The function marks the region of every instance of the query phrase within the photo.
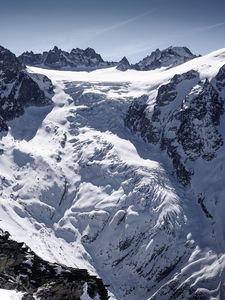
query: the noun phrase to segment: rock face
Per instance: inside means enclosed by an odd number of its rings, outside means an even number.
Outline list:
[[[148,56],[136,64],[131,67],[135,69],[143,71],[152,70],[163,67],[173,67],[179,65],[197,57],[197,56],[192,53],[187,47],[172,47],[172,46],[168,48],[161,51],[161,50],[157,49]]]
[[[125,71],[132,68],[131,67],[131,66],[127,58],[125,57],[123,57],[121,61],[118,63],[117,68],[117,69],[121,71]]]
[[[0,230],[0,287],[4,289],[16,290],[24,292],[23,300],[31,300],[37,298],[41,300],[79,300],[84,293],[86,288],[89,296],[94,299],[97,295],[100,300],[108,300],[108,293],[101,279],[94,276],[89,275],[86,270],[78,269],[74,269],[55,264],[49,263],[43,260],[28,248],[25,244],[16,242],[11,239],[8,233]]]
[[[79,48],[73,49],[69,52],[62,50],[55,46],[52,50],[43,52],[42,54],[35,54],[31,51],[32,52],[25,52],[17,58],[22,63],[26,65],[35,66],[39,66],[56,69],[71,69],[69,68],[76,69],[89,69],[102,68],[107,67],[114,66],[115,63],[105,62],[100,55],[96,53],[94,49],[88,48],[84,50]]]
[[[203,82],[201,82],[197,71],[192,70],[180,75],[176,75],[166,84],[159,87],[155,101],[154,109],[149,112],[148,99],[146,95],[134,100],[127,113],[125,120],[125,125],[130,128],[132,132],[140,134],[147,142],[160,145],[161,149],[166,151],[168,155],[171,159],[175,168],[178,179],[185,185],[189,184],[193,171],[189,163],[199,158],[209,161],[215,158],[217,150],[223,145],[223,140],[218,128],[220,122],[220,118],[224,111],[224,84],[225,74],[223,65],[219,72],[210,83],[207,79]]]
[[[18,57],[18,60],[22,63],[26,65],[43,67],[55,69],[62,69],[66,70],[70,69],[79,70],[90,70],[103,68],[112,67],[116,66],[117,69],[121,71],[125,71],[129,69],[133,69],[143,71],[153,70],[158,68],[165,67],[173,67],[186,62],[192,59],[198,57],[192,53],[188,48],[184,47],[170,47],[166,49],[162,50],[158,49],[145,58],[139,62],[133,65],[130,64],[126,57],[123,57],[121,61],[117,62],[112,62],[104,61],[100,55],[96,53],[94,49],[90,48],[85,49],[85,50],[78,48],[73,49],[69,52],[62,50],[55,46],[52,50],[37,54],[30,52],[25,52]]]
[[[29,74],[25,69],[24,65],[19,62],[15,55],[8,50],[0,46],[0,131],[7,130],[7,126],[6,122],[15,118],[23,114],[24,112],[24,108],[31,105],[34,106],[41,106],[48,105],[52,103],[51,98],[53,95],[53,87],[50,80],[45,76],[41,75]]]

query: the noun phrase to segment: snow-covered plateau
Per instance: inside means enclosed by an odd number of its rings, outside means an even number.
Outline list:
[[[165,67],[149,71],[128,70],[123,72],[113,67],[87,72],[65,71],[26,67],[29,76],[45,75],[51,80],[54,88],[53,105],[38,107],[26,107],[23,115],[7,122],[9,130],[0,133],[0,228],[9,232],[14,240],[25,243],[38,255],[47,261],[88,270],[92,274],[98,275],[108,287],[111,299],[124,300],[225,299],[225,179],[224,175],[225,165],[224,143],[225,137],[225,119],[222,106],[215,116],[210,114],[214,106],[215,93],[218,93],[216,105],[223,105],[225,98],[225,70],[219,71],[225,63],[225,48],[204,56],[195,58],[187,62],[169,69]],[[193,127],[185,128],[186,114],[178,118],[176,114],[196,105],[194,101],[199,94],[202,101],[210,100],[210,107],[202,108],[205,119],[200,118],[194,107],[190,114]],[[188,143],[190,130],[197,132],[194,139],[199,138],[201,147],[192,149]],[[179,162],[188,173],[188,180],[179,177],[180,166],[174,159],[174,155],[179,155]],[[149,132],[143,124],[151,126],[158,139],[153,142],[148,137]],[[14,293],[3,299],[20,299],[20,294]],[[132,108],[135,102],[142,107],[136,114]],[[166,136],[167,146],[161,147],[162,136]],[[160,114],[152,121],[152,114],[160,110]],[[170,146],[177,150],[171,156],[168,140]],[[90,299],[87,294],[81,299]],[[169,88],[160,89],[164,84]]]

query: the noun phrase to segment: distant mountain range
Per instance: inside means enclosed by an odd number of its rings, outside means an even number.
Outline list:
[[[65,70],[71,69],[78,70],[90,70],[110,67],[114,67],[116,66],[118,70],[123,71],[130,69],[145,71],[152,70],[163,67],[169,68],[174,66],[179,65],[187,61],[197,57],[186,47],[170,47],[166,49],[162,50],[158,49],[137,63],[135,64],[130,64],[127,58],[125,56],[120,62],[112,62],[104,61],[100,54],[96,53],[94,49],[88,48],[84,50],[79,48],[73,49],[69,52],[62,50],[55,46],[52,50],[46,51],[45,52],[36,54],[32,52],[25,52],[18,57],[18,60],[22,63],[26,65]]]
[[[81,70],[101,68],[111,67],[115,65],[115,63],[109,62],[105,62],[100,55],[96,53],[94,49],[88,48],[84,50],[79,48],[73,49],[69,52],[62,50],[55,46],[52,50],[43,52],[42,54],[36,54],[32,52],[25,52],[17,58],[22,63],[26,65],[34,66],[38,66],[57,69],[72,69]]]

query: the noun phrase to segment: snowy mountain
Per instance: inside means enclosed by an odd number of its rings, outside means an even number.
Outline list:
[[[52,50],[43,52],[42,54],[35,54],[31,51],[32,52],[25,52],[18,57],[18,60],[22,63],[26,65],[33,66],[40,66],[55,69],[68,69],[85,70],[90,69],[88,70],[99,68],[111,67],[115,65],[115,63],[105,62],[100,55],[96,53],[94,49],[90,48],[85,49],[85,50],[77,48],[70,51],[71,52],[64,51],[55,46]]]
[[[163,67],[173,67],[184,63],[188,61],[197,57],[197,56],[192,53],[187,47],[174,47],[170,47],[163,50],[161,50],[157,49],[151,53],[152,54],[148,56],[133,66],[134,69],[144,71],[148,70],[152,70]]]
[[[126,57],[124,57],[118,62],[110,62],[104,61],[100,55],[96,53],[94,49],[90,48],[85,49],[85,50],[77,48],[71,50],[71,52],[64,51],[55,46],[52,50],[43,52],[42,54],[36,54],[32,52],[25,52],[18,57],[18,60],[23,64],[30,66],[34,66],[43,67],[51,69],[74,70],[83,70],[85,71],[104,68],[109,68],[117,65],[117,69],[121,71],[125,71],[129,69],[141,70],[142,71],[152,70],[163,67],[173,67],[184,63],[188,61],[197,57],[196,55],[192,54],[190,50],[186,47],[170,47],[166,49],[162,50],[158,49],[142,60],[134,65],[130,64]]]
[[[44,106],[52,104],[51,99],[53,95],[53,87],[50,80],[46,76],[33,74],[32,75],[26,71],[24,66],[19,62],[15,55],[8,50],[0,46],[0,131],[8,129],[6,122],[19,116],[24,113],[24,108],[28,106]]]
[[[224,283],[225,277],[224,232],[224,172],[225,166],[224,147],[225,49],[197,58],[178,66],[147,71],[129,70],[122,72],[115,67],[90,72],[60,71],[30,67],[26,71],[29,76],[47,76],[54,86],[53,107],[26,107],[24,115],[8,122],[9,131],[1,135],[0,176],[1,183],[0,192],[0,227],[10,232],[13,240],[26,243],[36,255],[49,262],[87,270],[92,275],[99,276],[108,287],[110,298],[119,300],[225,299]]]
[[[225,80],[224,73],[225,66],[223,66],[215,77],[210,82],[207,78],[201,82],[200,75],[195,69],[182,74],[176,75],[166,84],[159,87],[155,104],[152,110],[152,103],[148,112],[148,102],[149,100],[147,95],[135,100],[129,109],[125,121],[126,125],[134,132],[139,134],[147,141],[154,144],[159,144],[161,149],[166,151],[171,158],[178,177],[183,184],[189,184],[193,170],[193,166],[188,167],[189,161],[194,161],[199,158],[209,161],[216,157],[217,150],[223,145],[223,139],[219,129],[220,119],[224,112],[224,90],[216,88]]]

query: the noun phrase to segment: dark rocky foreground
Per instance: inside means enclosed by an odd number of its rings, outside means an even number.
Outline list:
[[[0,230],[0,288],[20,291],[25,292],[22,300],[32,300],[35,296],[42,300],[79,300],[83,293],[86,285],[88,295],[94,299],[97,295],[101,300],[105,300],[109,299],[107,290],[101,279],[91,275],[84,269],[75,269],[47,262],[40,258],[23,243],[19,243],[11,239],[8,233]]]

